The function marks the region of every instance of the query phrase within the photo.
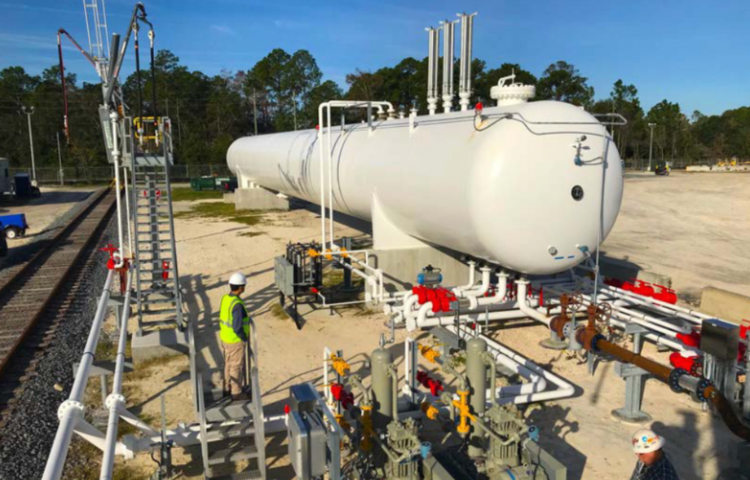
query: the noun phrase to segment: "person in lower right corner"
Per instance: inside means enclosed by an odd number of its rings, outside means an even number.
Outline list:
[[[665,439],[647,428],[636,431],[632,438],[633,449],[638,458],[638,461],[631,477],[631,480],[680,480],[672,464],[665,453],[662,448],[665,443]]]

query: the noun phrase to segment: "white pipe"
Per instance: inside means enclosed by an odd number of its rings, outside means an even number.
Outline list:
[[[485,313],[479,312],[471,314],[463,314],[459,316],[459,321],[463,322],[470,321],[478,322],[485,318],[491,321],[500,320],[505,320],[521,318],[527,318],[526,314],[517,310],[507,310],[505,311],[497,311]],[[412,318],[406,319],[406,329],[411,332],[419,328],[429,328],[437,326],[453,325],[456,319],[455,315],[446,315],[448,316],[433,317],[427,318],[420,321]]]
[[[624,319],[620,316],[627,316],[627,313],[619,312],[615,312],[615,314],[609,321],[617,327],[624,330],[627,324],[632,322],[659,333],[647,333],[644,337],[658,345],[664,345],[672,349],[687,354],[685,355],[693,356],[702,354],[701,350],[694,347],[688,346],[675,338],[676,333],[670,330],[662,329],[654,325],[636,318],[630,318]],[[581,296],[586,304],[591,304],[591,296],[582,294]]]
[[[521,355],[516,353],[492,339],[484,335],[479,336],[486,341],[489,350],[498,355],[503,355],[514,362],[537,375],[546,382],[550,382],[557,387],[555,390],[550,390],[498,398],[498,404],[504,404],[509,403],[522,404],[564,398],[572,396],[575,392],[573,385],[564,380],[560,377],[540,367],[529,359]],[[448,326],[447,329],[455,334],[459,334],[455,326]]]
[[[481,270],[482,274],[481,283],[479,287],[475,289],[464,290],[459,287],[453,289],[452,292],[459,298],[479,297],[484,295],[488,291],[490,284],[490,279],[491,269],[487,267],[482,267]]]
[[[548,326],[550,325],[551,319],[542,313],[530,306],[527,302],[527,289],[530,283],[525,279],[517,280],[518,290],[517,297],[520,309],[530,317]]]
[[[126,220],[128,236],[128,254],[129,258],[133,258],[133,249],[131,220],[130,205],[129,199],[131,192],[128,191],[129,186],[127,172],[127,167],[123,166],[124,182],[125,192],[126,214]]]
[[[657,325],[671,332],[678,333],[688,334],[692,332],[691,328],[680,327],[651,316],[624,308],[625,305],[630,305],[632,308],[632,304],[628,304],[628,300],[616,300],[610,303],[614,310],[626,314],[632,318],[636,318],[653,325]]]
[[[44,470],[43,480],[57,480],[61,477],[73,432],[79,421],[83,419],[84,409],[82,401],[91,366],[93,364],[103,321],[106,313],[110,296],[110,290],[114,276],[114,270],[109,270],[102,294],[99,301],[94,319],[69,397],[60,407],[58,411],[58,417],[60,421],[50,453]]]
[[[508,275],[504,272],[499,275],[497,289],[494,295],[489,297],[483,297],[479,298],[477,302],[479,306],[483,306],[503,303],[505,299],[507,292],[507,285]]]
[[[469,282],[465,285],[456,287],[457,289],[464,290],[470,289],[474,287],[475,281],[475,263],[472,259],[468,262],[469,270]]]
[[[122,221],[120,199],[120,188],[119,165],[120,150],[118,144],[118,129],[117,125],[119,117],[117,113],[113,111],[110,114],[110,118],[112,130],[113,148],[113,153],[115,176],[116,204],[118,237],[119,241],[118,248],[118,258],[116,258],[116,263],[115,268],[120,268],[124,265],[123,244]]]
[[[328,178],[328,182],[329,220],[329,235],[330,249],[334,251],[334,219],[333,196],[333,184],[332,147],[331,133],[332,129],[331,107],[330,104],[327,108],[327,144]],[[368,108],[368,116],[371,114]]]
[[[325,251],[326,245],[326,232],[325,223],[326,219],[325,206],[325,180],[324,169],[323,128],[323,112],[327,103],[320,103],[318,110],[318,127],[317,138],[319,149],[320,179],[320,191],[321,223],[321,249]]]
[[[655,310],[685,319],[694,323],[701,324],[703,319],[709,319],[713,317],[699,312],[674,305],[649,297],[645,297],[619,288],[606,286],[601,289],[604,292],[625,300],[655,309]]]
[[[535,373],[509,356],[498,351],[495,351],[495,362],[501,364],[515,373],[524,377],[529,382],[527,383],[510,385],[501,387],[495,389],[494,397],[489,399],[493,401],[497,398],[537,393],[544,391],[547,386],[547,382],[542,376]],[[492,395],[491,389],[487,394]]]
[[[109,410],[109,416],[100,474],[100,480],[111,480],[113,472],[117,439],[120,409],[124,407],[125,400],[122,394],[122,386],[129,320],[130,316],[130,305],[132,285],[132,271],[129,271],[127,281],[127,290],[124,298],[119,340],[112,390],[105,403]]]

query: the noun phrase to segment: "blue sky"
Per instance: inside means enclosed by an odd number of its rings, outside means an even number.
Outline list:
[[[247,69],[276,46],[291,52],[302,47],[312,52],[326,77],[344,85],[345,75],[357,68],[367,71],[394,64],[406,56],[424,57],[427,50],[427,35],[423,29],[460,11],[480,12],[475,21],[474,54],[493,67],[503,62],[517,63],[539,76],[550,63],[562,59],[574,64],[595,88],[597,98],[607,96],[617,78],[636,85],[645,109],[665,98],[679,103],[688,116],[696,109],[711,115],[750,104],[750,0],[618,0],[455,1],[431,0],[310,1],[228,0],[144,0],[145,6],[156,28],[157,47],[170,49],[188,66],[208,74]],[[0,68],[17,64],[36,74],[57,61],[55,31],[63,26],[86,46],[86,31],[81,0],[0,0]],[[133,0],[108,0],[107,7],[110,32],[123,33],[134,4]],[[69,46],[65,51],[68,68],[78,74],[80,80],[95,81],[92,68]],[[132,56],[126,60],[125,75],[132,70]]]

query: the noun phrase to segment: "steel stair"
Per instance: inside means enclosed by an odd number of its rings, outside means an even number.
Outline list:
[[[204,478],[214,480],[266,479],[264,418],[261,400],[257,362],[254,352],[258,352],[254,324],[251,323],[251,338],[246,353],[246,391],[250,397],[248,400],[234,401],[209,381],[203,381],[203,375],[195,370],[193,341],[191,337],[191,370],[196,372],[194,378],[197,401],[198,418],[201,429],[201,456],[204,467]],[[206,377],[211,378],[209,370]]]
[[[138,335],[142,334],[145,329],[171,327],[182,329],[184,325],[182,306],[182,296],[179,283],[169,173],[169,162],[161,161],[139,161],[137,157],[132,169],[132,201],[134,221],[134,231],[138,325]],[[151,158],[163,158],[145,154]]]

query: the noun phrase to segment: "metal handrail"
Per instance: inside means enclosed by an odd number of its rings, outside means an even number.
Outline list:
[[[169,128],[165,129],[160,125],[164,135],[163,147],[165,163],[165,175],[170,227],[171,231],[170,240],[172,255],[174,293],[176,302],[176,320],[180,329],[185,327],[182,309],[182,292],[180,291],[175,232],[171,191],[170,168],[171,170],[170,158],[172,151],[171,122],[169,119],[164,119]]]
[[[132,286],[132,269],[127,274],[127,288],[123,303],[123,311],[120,329],[120,333],[112,390],[105,403],[109,410],[109,414],[104,452],[100,474],[100,480],[112,479],[112,473],[114,468],[115,450],[117,440],[120,415],[120,409],[125,405],[125,399],[122,393],[122,387],[128,332],[128,325],[130,317],[130,306]]]
[[[110,291],[115,272],[114,270],[109,270],[102,294],[98,303],[97,309],[87,341],[68,400],[62,403],[58,411],[58,417],[60,421],[50,453],[44,471],[43,480],[56,480],[61,478],[70,443],[75,429],[79,422],[83,420],[84,408],[83,402],[85,389],[95,357],[96,348],[98,344],[102,325],[107,312],[110,295]]]
[[[204,394],[202,382],[202,375],[197,373],[197,389],[198,397],[199,415],[201,438],[201,450],[202,460],[204,467],[204,475],[208,476],[209,463],[208,452],[208,443],[206,423],[206,415]]]
[[[255,442],[258,453],[258,464],[263,480],[266,479],[265,433],[265,417],[261,400],[261,395],[257,357],[258,352],[256,327],[252,319],[249,323],[250,327],[251,337],[247,347],[251,350],[247,358],[252,360],[251,368],[246,370],[246,375],[249,373],[251,381],[252,395],[252,400],[255,414],[254,421]]]

